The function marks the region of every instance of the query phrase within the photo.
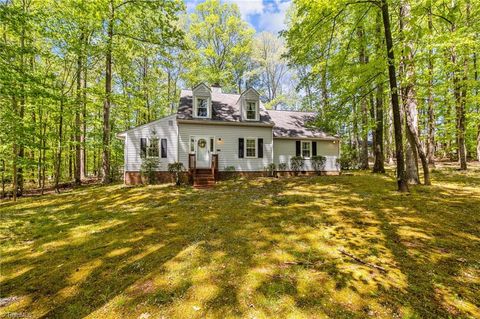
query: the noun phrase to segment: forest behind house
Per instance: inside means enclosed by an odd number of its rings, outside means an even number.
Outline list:
[[[480,160],[480,97],[479,92],[480,0],[389,0],[351,1],[343,0],[293,0],[287,15],[284,30],[277,34],[268,32],[258,33],[244,20],[237,5],[228,1],[209,0],[199,4],[189,13],[183,1],[171,0],[62,0],[0,0],[0,152],[1,198],[10,194],[15,198],[32,188],[60,190],[63,183],[79,184],[93,179],[108,183],[122,179],[123,143],[114,136],[118,133],[176,112],[180,90],[201,83],[220,84],[224,92],[239,93],[250,87],[257,89],[267,108],[317,111],[316,127],[342,138],[341,169],[357,168],[382,173],[387,165],[395,165],[399,190],[407,190],[409,184],[430,183],[429,172],[437,161],[457,161],[459,170],[467,170],[471,160]]]

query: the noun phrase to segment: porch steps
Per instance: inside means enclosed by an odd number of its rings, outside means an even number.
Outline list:
[[[198,189],[203,189],[212,187],[215,183],[215,178],[213,174],[212,173],[211,169],[196,169],[195,177],[193,186]]]

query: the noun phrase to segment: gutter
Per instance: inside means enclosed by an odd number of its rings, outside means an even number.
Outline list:
[[[272,123],[264,123],[242,122],[235,122],[219,121],[215,121],[193,120],[177,119],[177,123],[184,124],[194,124],[213,125],[217,125],[238,126],[244,126],[265,127],[272,127],[275,125]]]

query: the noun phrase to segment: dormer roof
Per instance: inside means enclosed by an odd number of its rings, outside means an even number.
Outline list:
[[[209,121],[220,122],[243,122],[241,118],[241,101],[240,99],[241,95],[237,94],[230,94],[211,91],[211,97],[212,115]],[[193,116],[193,90],[182,90],[180,96],[180,102],[177,114],[177,119],[182,120],[199,120]],[[260,100],[260,120],[255,122],[256,123],[273,125],[273,124],[268,114]]]

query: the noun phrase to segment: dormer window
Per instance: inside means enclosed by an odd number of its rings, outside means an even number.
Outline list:
[[[246,112],[246,119],[249,120],[256,120],[257,116],[257,102],[247,101]]]
[[[196,116],[199,117],[208,117],[208,100],[205,98],[197,98],[197,105],[196,112],[197,110]]]

